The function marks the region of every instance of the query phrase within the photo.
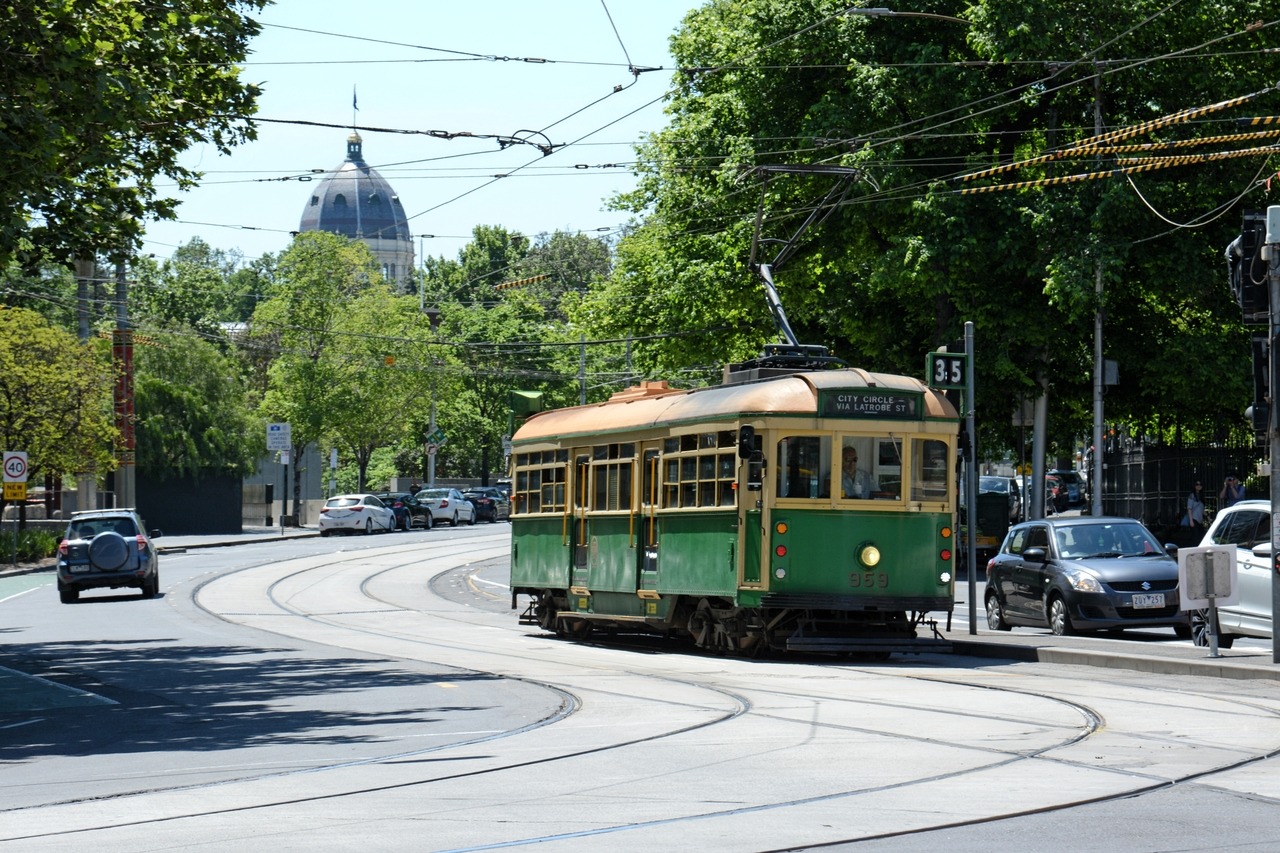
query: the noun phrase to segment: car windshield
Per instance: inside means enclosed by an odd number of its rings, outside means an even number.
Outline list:
[[[992,492],[1007,493],[1009,490],[1009,482],[1006,478],[991,476],[980,477],[979,486],[979,492]]]
[[[1106,522],[1100,521],[1096,523],[1062,526],[1055,528],[1055,536],[1059,552],[1065,559],[1079,559],[1113,557],[1117,558],[1150,555],[1161,555],[1165,552],[1145,528],[1137,522]]]
[[[430,500],[438,500],[450,497],[450,491],[446,489],[431,489],[419,493],[419,497],[420,499],[424,498]]]
[[[360,499],[356,497],[334,497],[327,501],[326,506],[333,508],[354,506],[360,504]]]

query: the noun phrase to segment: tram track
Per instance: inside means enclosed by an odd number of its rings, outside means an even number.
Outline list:
[[[602,742],[583,749],[563,751],[550,745],[544,755],[452,773],[429,773],[383,785],[355,786],[302,797],[278,797],[219,809],[191,809],[134,821],[105,821],[70,831],[26,835],[20,839],[47,839],[105,830],[266,811],[313,803],[343,801],[533,770],[554,775],[577,776],[583,762],[691,736],[733,738],[716,729],[746,719],[781,727],[802,727],[843,736],[890,738],[924,747],[957,746],[944,738],[817,719],[818,706],[853,716],[872,708],[886,717],[920,711],[918,700],[891,701],[834,690],[771,689],[756,682],[766,664],[684,655],[646,655],[642,666],[617,667],[616,654],[602,657],[589,646],[547,639],[537,650],[502,649],[502,666],[460,670],[520,680],[563,696],[562,711],[528,725],[486,737],[307,769],[308,774],[330,774],[367,765],[412,766],[426,757],[520,736],[535,737],[574,717],[595,701],[638,701],[646,691],[593,688],[589,693],[567,680],[524,677],[516,671],[521,664],[547,663],[548,648],[565,650],[576,669],[596,677],[614,673],[640,683],[659,682],[716,695],[719,700],[699,710],[716,713],[712,718],[652,735]],[[994,684],[990,680],[838,664],[819,671],[831,680],[850,672],[878,681],[886,679],[1018,696],[1054,705],[1076,720],[1062,735],[1031,750],[971,743],[964,748],[987,754],[988,761],[972,768],[917,774],[908,779],[720,808],[706,807],[695,813],[673,813],[653,819],[607,822],[589,829],[543,833],[438,849],[466,851],[576,842],[642,831],[692,829],[698,825],[765,817],[832,804],[845,806],[912,789],[925,790],[949,783],[967,784],[984,774],[1035,763],[1071,764],[1057,752],[1085,744],[1108,727],[1106,711],[1053,692]],[[400,593],[407,587],[394,581],[397,574],[420,569],[422,559],[398,560],[392,548],[337,556],[281,574],[267,585],[266,603],[298,624],[321,626],[370,640],[396,642],[416,651],[406,659],[435,662],[456,654],[476,654],[476,642],[418,634],[362,622],[386,613],[415,615]],[[1278,749],[1243,755],[1238,760],[1173,778],[1136,774],[1131,770],[1108,770],[1130,781],[1115,793],[957,820],[938,820],[900,831],[828,835],[818,842],[734,848],[768,851],[821,849],[832,845],[923,834],[1143,795],[1179,784],[1211,780],[1214,775],[1277,757]],[[312,609],[300,598],[350,570],[352,561],[375,558],[393,562],[371,567],[354,585],[363,601]],[[190,594],[194,604],[214,618],[296,638],[285,626],[263,627],[261,613],[216,612],[200,601],[200,593],[212,584],[234,582],[234,575],[269,567],[262,563],[202,581]],[[431,607],[431,620],[452,623],[460,633],[481,622],[508,635],[532,636],[514,624],[497,626],[468,612]],[[442,586],[460,575],[472,590],[476,559],[432,573],[421,586],[439,595]],[[475,544],[462,544],[431,556],[437,562],[476,557]],[[978,719],[1009,721],[1008,715],[946,709],[951,716],[971,725]],[[686,676],[661,673],[654,659],[682,661]],[[813,720],[765,706],[789,704],[814,711]],[[1275,719],[1280,712],[1273,704],[1235,703]],[[197,793],[213,785],[163,789],[162,793]],[[297,774],[293,771],[244,781],[260,781]],[[1096,773],[1100,768],[1081,762],[1080,771]],[[137,791],[123,796],[146,796],[157,791]],[[1034,721],[1028,716],[1015,722],[1029,727]],[[311,632],[304,632],[308,642],[319,642]]]

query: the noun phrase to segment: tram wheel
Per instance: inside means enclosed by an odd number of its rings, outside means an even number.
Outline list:
[[[539,598],[534,608],[534,614],[538,624],[543,630],[552,631],[557,631],[557,611],[554,598],[550,592],[544,592]]]

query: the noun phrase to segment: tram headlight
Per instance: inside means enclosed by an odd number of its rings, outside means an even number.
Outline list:
[[[865,543],[858,549],[858,558],[863,565],[872,568],[878,565],[881,560],[881,553],[878,547],[870,543]]]
[[[950,583],[952,578],[951,573],[947,572],[942,572],[939,577],[939,584],[945,584]]]

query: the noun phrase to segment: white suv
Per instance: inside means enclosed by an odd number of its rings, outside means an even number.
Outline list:
[[[1237,581],[1239,600],[1237,604],[1217,608],[1219,625],[1219,647],[1230,648],[1237,636],[1264,638],[1272,638],[1271,504],[1265,500],[1245,500],[1219,511],[1200,545],[1235,545],[1237,549]],[[1205,646],[1209,644],[1204,618],[1205,611],[1191,613],[1193,637],[1197,645]]]

